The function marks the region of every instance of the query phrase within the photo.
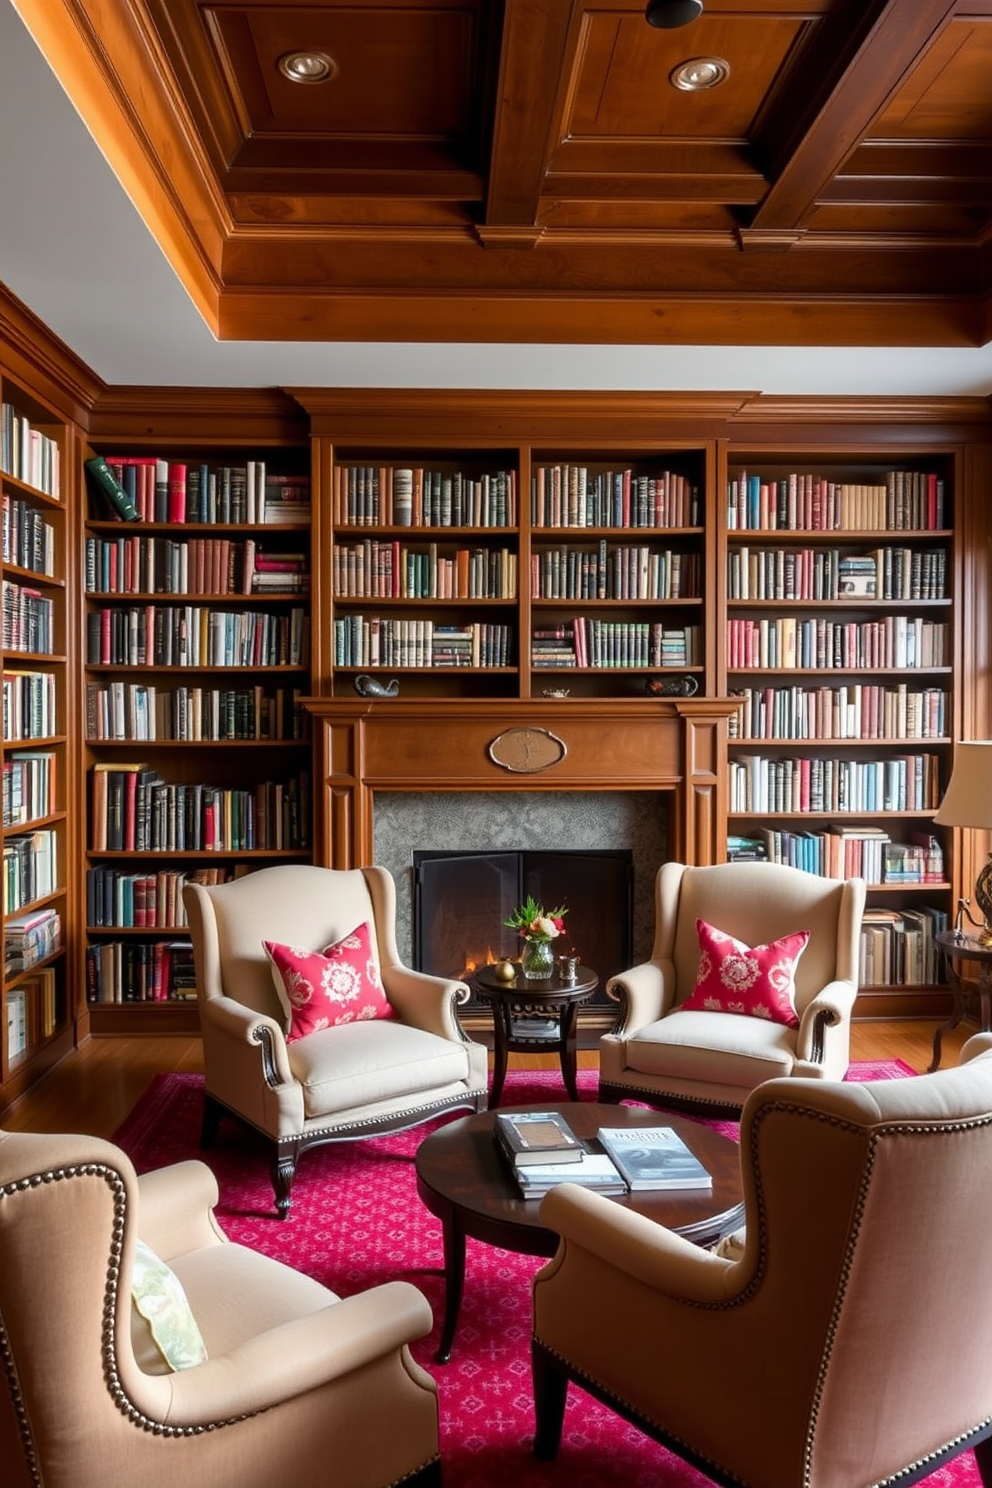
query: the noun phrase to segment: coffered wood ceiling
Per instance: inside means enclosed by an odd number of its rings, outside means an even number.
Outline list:
[[[15,0],[51,63],[215,333],[223,339],[978,346],[992,339],[989,293],[992,220],[992,0],[706,0],[703,16],[680,30],[655,30],[631,0],[295,0],[291,3],[207,0]],[[713,56],[729,64],[728,80],[710,92],[680,92],[668,79],[678,63]],[[326,84],[293,84],[279,72],[279,57],[298,50],[328,53],[337,71]]]

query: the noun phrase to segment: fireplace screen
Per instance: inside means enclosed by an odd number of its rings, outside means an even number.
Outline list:
[[[547,908],[567,904],[566,932],[555,942],[556,953],[574,954],[599,973],[600,987],[589,1005],[613,1006],[603,992],[607,978],[628,968],[631,960],[633,885],[632,852],[624,850],[582,851],[528,851],[491,852],[414,852],[414,965],[421,971],[467,979],[478,966],[520,953],[519,935],[503,923],[529,893]]]

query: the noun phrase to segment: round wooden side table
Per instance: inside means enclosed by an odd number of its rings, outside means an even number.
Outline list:
[[[980,940],[951,930],[936,935],[936,944],[944,958],[954,999],[951,1017],[937,1029],[934,1035],[932,1059],[927,1072],[933,1072],[939,1068],[941,1057],[941,1045],[944,1035],[957,1027],[967,1015],[973,1003],[977,1006],[980,1031],[987,1032],[992,1028],[992,983],[989,978],[992,965],[992,945]],[[966,962],[977,966],[977,976],[968,979],[963,975]]]
[[[578,965],[575,980],[562,980],[556,971],[547,979],[528,980],[519,969],[513,982],[497,979],[494,967],[486,965],[473,973],[477,996],[492,1005],[494,1020],[494,1070],[489,1105],[495,1107],[501,1097],[509,1052],[557,1052],[563,1079],[571,1101],[578,1101],[576,1070],[576,1031],[578,1006],[592,997],[599,983],[599,975],[588,966]]]

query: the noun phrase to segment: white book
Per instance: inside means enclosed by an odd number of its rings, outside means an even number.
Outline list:
[[[626,1193],[627,1185],[623,1177],[607,1154],[586,1151],[580,1162],[551,1163],[514,1168],[514,1175],[523,1196],[528,1199],[541,1197],[562,1182],[571,1182],[609,1194]]]
[[[600,1144],[611,1157],[632,1191],[655,1189],[708,1189],[712,1187],[712,1177],[673,1129],[665,1126],[650,1127],[600,1128],[597,1134]]]

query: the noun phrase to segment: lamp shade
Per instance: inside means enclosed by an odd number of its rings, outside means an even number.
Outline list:
[[[938,824],[978,830],[992,830],[992,741],[976,741],[957,744],[951,778],[939,809],[934,819]]]

